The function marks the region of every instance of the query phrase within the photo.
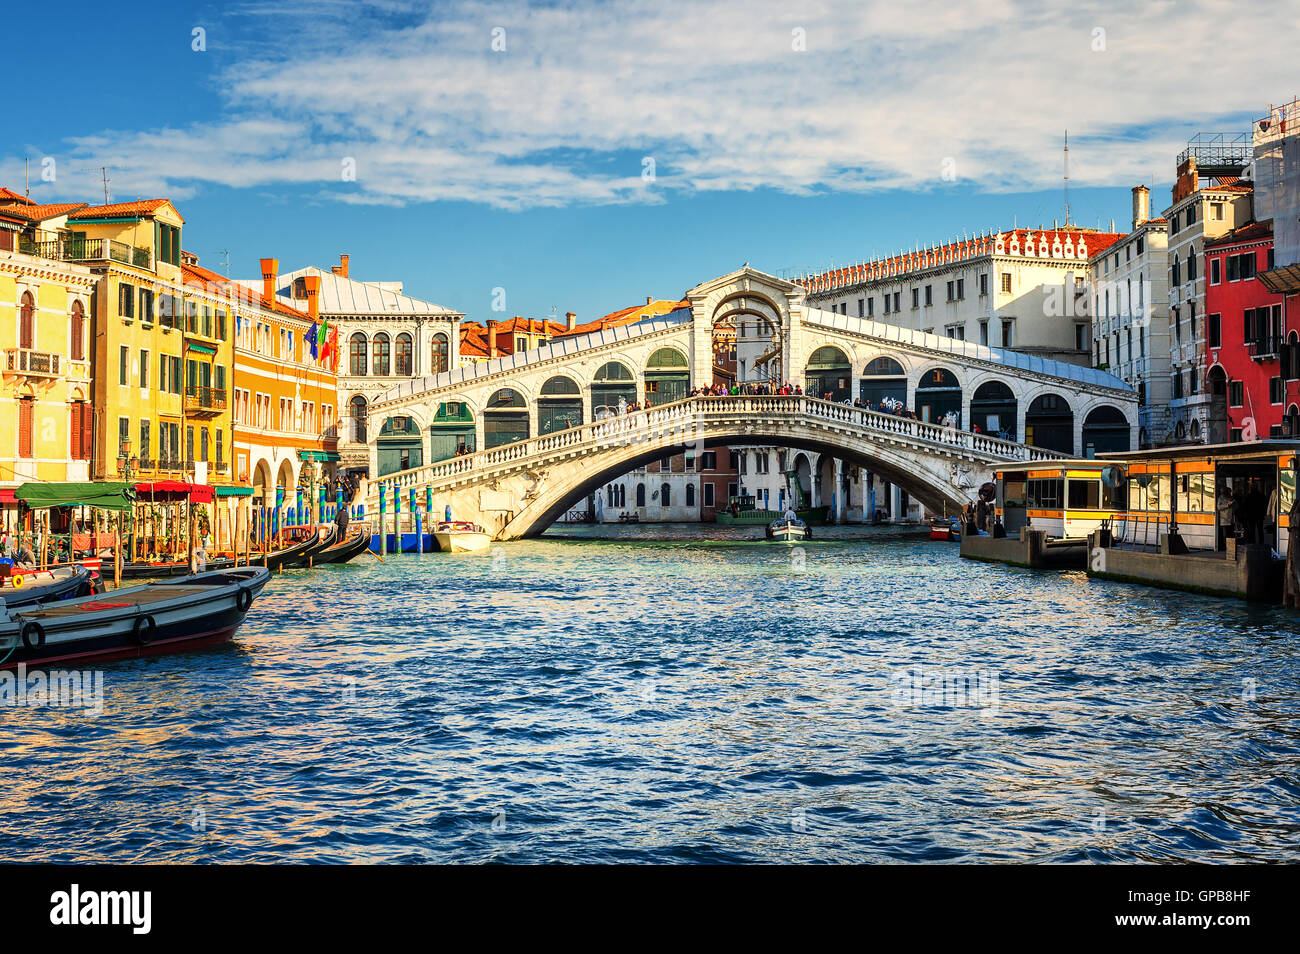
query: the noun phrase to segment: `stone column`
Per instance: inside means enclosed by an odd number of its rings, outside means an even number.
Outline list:
[[[810,485],[809,489],[810,501],[810,507],[815,508],[819,506],[819,496],[817,487],[820,468],[820,453],[809,453],[808,457],[810,465]]]
[[[843,461],[836,457],[833,461],[834,473],[834,485],[835,517],[837,523],[842,523],[844,520],[845,506],[843,484]]]

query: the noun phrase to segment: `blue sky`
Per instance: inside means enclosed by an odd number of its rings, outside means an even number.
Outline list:
[[[36,199],[102,201],[99,167],[108,165],[112,198],[170,195],[186,217],[185,246],[217,270],[227,249],[233,277],[255,276],[257,258],[275,255],[286,269],[351,257],[354,278],[403,281],[408,292],[487,319],[494,287],[506,288],[507,313],[540,316],[572,310],[584,321],[651,296],[668,298],[745,262],[780,275],[823,268],[983,229],[1045,224],[1063,216],[1061,136],[1071,130],[1071,217],[1086,226],[1128,223],[1130,186],[1154,182],[1157,210],[1167,198],[1176,155],[1188,136],[1202,130],[1247,131],[1250,121],[1295,92],[1287,35],[1265,24],[1291,21],[1285,4],[1074,4],[1067,12],[1002,0],[952,11],[937,3],[769,3],[763,0],[567,3],[242,0],[219,4],[127,3],[114,8],[71,0],[52,22],[46,9],[26,3],[6,12],[7,29],[58,43],[69,65],[11,72],[12,102],[25,104],[0,143],[0,183],[20,190],[27,156]],[[53,159],[54,182],[41,180]]]

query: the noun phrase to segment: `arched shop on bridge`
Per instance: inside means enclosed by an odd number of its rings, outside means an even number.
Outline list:
[[[835,346],[823,346],[815,350],[810,358],[805,371],[805,393],[813,397],[822,398],[829,396],[830,400],[840,402],[852,399],[851,389],[852,367],[846,354]]]
[[[484,411],[484,450],[506,444],[527,439],[529,435],[529,415],[526,401],[518,390],[511,388],[502,388],[492,394]]]
[[[396,416],[386,420],[377,438],[378,458],[378,472],[380,476],[423,465],[421,437],[413,419],[406,416]]]
[[[982,433],[1018,443],[1017,425],[1018,404],[1011,388],[1005,382],[994,380],[984,382],[976,388],[971,400],[970,411],[970,426],[980,428]]]
[[[459,453],[473,452],[476,448],[475,420],[467,403],[463,401],[445,401],[440,403],[436,414],[430,428],[430,463],[452,458]]]
[[[646,402],[656,406],[684,399],[688,396],[690,388],[689,364],[685,355],[675,348],[664,347],[657,350],[651,355],[647,363],[645,373],[645,386]]]
[[[543,384],[537,404],[538,408],[538,434],[544,435],[572,427],[580,426],[584,421],[582,392],[576,381],[566,375],[558,375],[549,379]]]
[[[947,414],[953,414],[958,428],[962,427],[962,390],[955,374],[946,368],[939,367],[928,370],[923,375],[916,389],[915,396],[916,415],[920,420],[930,423],[939,423]]]
[[[860,384],[860,399],[875,409],[879,409],[883,401],[891,400],[907,405],[907,382],[906,371],[898,361],[888,356],[881,356],[872,360],[864,367]]]
[[[617,413],[620,400],[625,404],[636,403],[637,388],[635,375],[627,366],[618,361],[609,361],[601,366],[594,377],[590,388],[591,394],[593,419],[600,419],[605,413]]]
[[[1083,457],[1103,457],[1111,453],[1130,450],[1131,444],[1131,427],[1122,412],[1114,406],[1102,405],[1090,411],[1084,419],[1081,442]]]
[[[1040,395],[1032,401],[1026,413],[1024,443],[1067,454],[1074,454],[1074,418],[1069,404],[1060,395],[1050,393]]]

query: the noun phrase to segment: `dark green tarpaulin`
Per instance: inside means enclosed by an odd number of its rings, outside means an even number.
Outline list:
[[[25,502],[31,509],[41,509],[65,506],[83,506],[115,511],[130,512],[136,496],[130,485],[124,482],[75,482],[67,483],[33,482],[21,485],[15,492],[16,499]]]

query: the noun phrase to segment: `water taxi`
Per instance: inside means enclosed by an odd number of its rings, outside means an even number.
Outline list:
[[[1127,494],[1123,465],[1113,460],[1082,459],[1045,461],[1003,466],[995,472],[996,504],[994,512],[1008,536],[1016,536],[1023,526],[1045,531],[1048,540],[1084,541],[1091,533],[1127,510]]]
[[[791,543],[800,542],[809,538],[811,534],[805,522],[799,519],[792,519],[782,518],[771,522],[766,529],[766,539],[771,541]]]
[[[487,549],[492,541],[491,536],[480,526],[471,522],[461,521],[444,521],[437,524],[433,535],[441,551],[450,553],[479,552]]]

